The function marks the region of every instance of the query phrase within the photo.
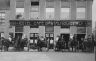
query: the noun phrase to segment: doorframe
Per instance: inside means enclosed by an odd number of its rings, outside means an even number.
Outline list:
[[[15,32],[14,36],[15,35],[16,38],[16,33],[21,33],[23,37],[23,32]]]

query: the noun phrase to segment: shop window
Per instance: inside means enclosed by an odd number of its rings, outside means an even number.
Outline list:
[[[15,32],[23,32],[23,26],[16,26],[15,28]]]
[[[77,33],[80,34],[86,34],[86,27],[77,27]]]
[[[24,8],[16,8],[16,19],[23,19],[24,17]]]
[[[45,32],[54,32],[54,27],[52,26],[46,26],[45,28]]]
[[[54,10],[55,12],[54,8],[46,8],[46,19],[54,19]]]
[[[85,8],[77,8],[77,11],[76,15],[77,13],[76,17],[77,15],[76,19],[78,20],[81,19],[79,20],[84,20],[85,18]]]
[[[70,19],[70,8],[61,8],[61,19],[68,20]]]

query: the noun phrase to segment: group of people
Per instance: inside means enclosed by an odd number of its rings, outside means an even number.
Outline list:
[[[81,51],[79,50],[83,51],[87,51],[91,52],[94,51],[94,40],[92,38],[88,38],[84,39],[86,38],[80,38],[78,41],[75,35],[74,37],[70,38],[69,40],[65,40],[64,38],[59,37],[57,43],[56,41],[56,45],[55,48],[56,46],[55,50],[60,51],[62,51],[66,49],[69,51]]]
[[[91,38],[82,38],[79,40],[77,40],[75,36],[71,38],[68,40],[66,40],[60,36],[57,37],[55,41],[51,38],[52,39],[46,38],[42,37],[44,36],[39,37],[38,35],[37,39],[37,43],[36,43],[32,45],[36,45],[35,46],[38,51],[42,51],[43,46],[44,47],[47,48],[47,52],[50,48],[55,50],[56,51],[64,51],[65,49],[71,51],[69,50],[73,51],[77,51],[79,50],[86,51],[94,51],[94,46],[95,44],[93,39]],[[28,39],[24,37],[23,38],[17,37],[19,38],[15,38],[9,37],[9,39],[5,39],[4,37],[1,37],[0,42],[0,49],[3,50],[1,49],[6,48],[6,51],[8,51],[9,46],[13,46],[17,51],[21,51],[24,50],[24,47],[28,47],[28,50],[32,48],[29,47],[33,46],[29,44],[31,44]]]
[[[42,51],[42,49],[43,47],[47,49],[47,51],[51,48],[53,47],[53,42],[52,44],[53,40],[54,39],[44,38],[43,36],[39,37],[38,35],[37,39],[37,43],[34,45],[37,47],[38,51]]]
[[[4,50],[4,51],[8,51],[8,49],[10,46],[15,48],[15,49],[19,51],[24,49],[25,45],[27,45],[27,38],[19,38],[21,37],[16,38],[12,38],[12,36],[8,36],[10,37],[7,39],[3,37],[0,38],[0,47],[1,51]]]

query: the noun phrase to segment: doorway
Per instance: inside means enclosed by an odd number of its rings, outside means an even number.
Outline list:
[[[15,33],[15,37],[17,40],[18,36],[21,40],[23,33]]]
[[[61,39],[62,37],[65,41],[69,41],[70,35],[71,34],[61,34]]]
[[[82,39],[80,38],[85,38],[85,35],[87,34],[77,34],[77,41],[80,41]]]
[[[54,34],[52,33],[45,33],[46,41],[49,41],[49,49],[53,49],[54,45]]]
[[[38,33],[30,33],[30,43],[36,44],[37,43]]]
[[[69,44],[68,46],[70,34],[61,34],[61,36],[60,36],[65,43],[64,44],[65,48],[64,46],[65,49],[69,49]]]

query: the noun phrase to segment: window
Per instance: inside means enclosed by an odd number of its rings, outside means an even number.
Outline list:
[[[16,0],[16,19],[24,19],[24,0]]]
[[[23,19],[24,17],[24,8],[16,8],[16,19]]]
[[[46,8],[46,19],[54,19],[54,8]]]
[[[39,1],[32,1],[31,4],[30,17],[32,19],[38,19],[39,17]]]
[[[77,17],[75,18],[82,20],[80,19],[85,19],[85,8],[77,8]]]
[[[2,12],[1,10],[0,15],[0,23],[4,23],[5,21],[5,12]]]
[[[63,19],[68,20],[70,17],[70,8],[61,8],[61,19]]]
[[[38,19],[39,17],[39,6],[31,6],[31,11],[30,15],[31,19]]]
[[[31,2],[31,6],[36,5],[38,6],[39,5],[39,1],[33,1],[35,2]]]

